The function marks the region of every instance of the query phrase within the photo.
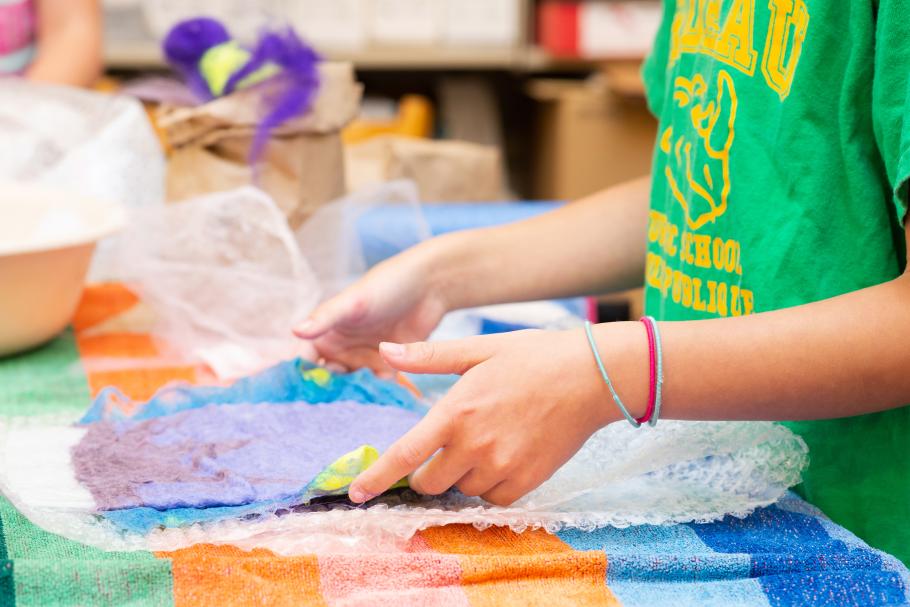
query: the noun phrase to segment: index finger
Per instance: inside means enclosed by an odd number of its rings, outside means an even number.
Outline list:
[[[422,420],[397,441],[371,466],[360,474],[352,483],[349,490],[349,499],[356,503],[363,503],[381,494],[414,471],[440,449],[444,446],[449,437],[449,423],[438,404]]]

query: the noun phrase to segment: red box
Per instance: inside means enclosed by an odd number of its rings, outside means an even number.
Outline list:
[[[563,57],[579,57],[579,22],[580,2],[576,1],[552,0],[545,0],[539,4],[537,12],[537,41],[544,49],[554,56]]]

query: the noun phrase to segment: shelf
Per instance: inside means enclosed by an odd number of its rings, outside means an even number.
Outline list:
[[[487,50],[430,48],[387,48],[356,51],[331,51],[323,53],[327,59],[352,63],[360,70],[402,71],[415,70],[525,70],[527,66],[527,52],[523,49],[491,49]],[[109,69],[126,70],[159,69],[166,68],[159,47],[151,41],[130,42],[126,41],[108,41],[105,48],[105,62]]]
[[[351,62],[358,70],[390,71],[452,70],[457,71],[492,71],[497,70],[523,72],[572,72],[592,70],[600,64],[616,60],[642,59],[638,57],[620,57],[595,60],[553,57],[538,47],[522,47],[498,49],[480,49],[401,47],[393,48],[365,49],[360,51],[330,51],[323,53],[330,60]],[[128,41],[130,40],[107,40],[105,47],[105,63],[108,69],[131,71],[166,69],[159,46],[150,40]]]
[[[365,49],[357,51],[329,51],[325,53],[328,59],[352,62],[357,69],[366,70],[507,70],[520,69],[524,52],[519,48],[483,49],[432,47],[400,47],[398,48],[387,48]]]
[[[323,53],[328,59],[351,62],[360,70],[385,71],[418,71],[425,70],[545,72],[575,72],[591,70],[608,59],[596,61],[578,58],[555,58],[537,46],[523,43],[513,47],[460,47],[443,45],[386,47],[344,50],[327,50]],[[166,69],[159,45],[150,35],[141,14],[134,9],[116,10],[108,9],[105,18],[105,38],[104,59],[108,69],[127,71],[157,70]]]

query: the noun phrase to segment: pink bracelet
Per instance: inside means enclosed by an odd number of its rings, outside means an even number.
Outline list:
[[[645,325],[648,340],[649,358],[649,392],[647,408],[644,416],[636,420],[640,424],[645,424],[649,422],[654,415],[656,399],[656,390],[657,360],[655,344],[656,340],[653,326],[649,318],[644,317],[639,320]]]

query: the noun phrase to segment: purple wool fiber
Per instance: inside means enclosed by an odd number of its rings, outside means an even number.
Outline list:
[[[303,490],[324,468],[343,455],[369,443],[382,452],[420,420],[421,414],[397,407],[372,405],[344,401],[320,405],[307,404],[208,406],[140,422],[106,421],[93,423],[72,453],[77,480],[91,491],[99,511],[143,506],[158,509],[236,506],[291,497]]]
[[[250,59],[229,77],[223,94],[231,94],[247,78],[266,66],[272,65],[280,68],[280,72],[269,80],[276,84],[265,99],[265,115],[257,126],[250,149],[248,160],[254,167],[260,159],[272,131],[287,121],[305,114],[311,107],[319,86],[318,64],[321,59],[314,49],[305,44],[290,27],[277,31],[264,31],[250,51]],[[232,36],[218,20],[203,17],[184,21],[174,26],[162,45],[168,62],[185,80],[192,92],[205,102],[213,98],[208,84],[199,70],[199,63],[205,53],[214,46],[230,41]]]
[[[229,41],[231,37],[227,29],[216,19],[201,17],[180,22],[170,30],[162,45],[167,62],[184,78],[191,91],[201,99],[207,101],[213,98],[208,85],[199,72],[198,65],[204,54],[213,47]]]
[[[247,64],[231,77],[226,86],[226,91],[231,92],[244,79],[266,65],[273,64],[282,68],[281,74],[274,79],[280,83],[267,100],[269,111],[259,123],[250,149],[249,162],[255,165],[261,157],[271,131],[287,121],[305,114],[310,108],[315,98],[319,85],[317,65],[321,59],[317,53],[300,39],[291,28],[287,28],[281,32],[264,32],[253,49],[251,57]]]

